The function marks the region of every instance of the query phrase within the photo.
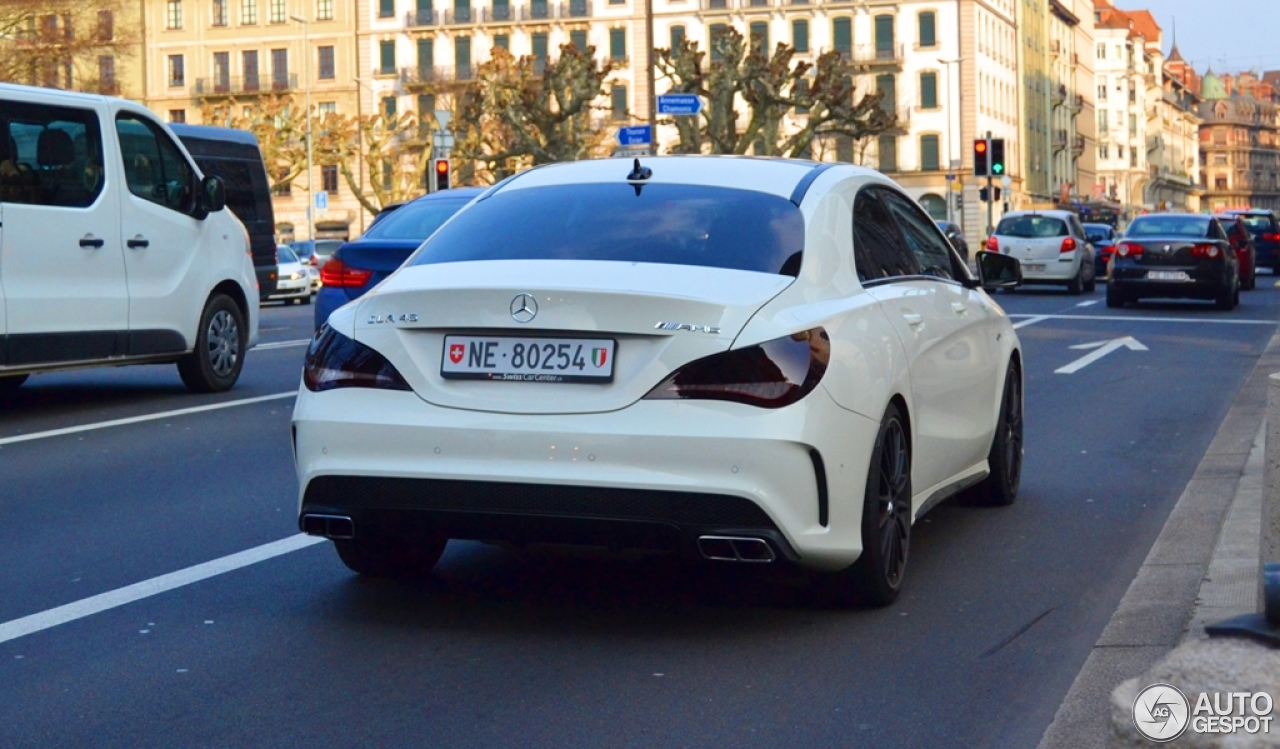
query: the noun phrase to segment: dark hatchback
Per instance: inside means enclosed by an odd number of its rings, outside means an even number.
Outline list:
[[[1083,223],[1087,239],[1095,248],[1095,277],[1100,278],[1106,278],[1108,271],[1108,265],[1116,244],[1120,236],[1118,231],[1112,225],[1101,223]]]
[[[1274,274],[1280,274],[1280,222],[1272,211],[1257,209],[1226,211],[1226,215],[1239,217],[1244,223],[1254,241],[1256,256],[1256,267],[1266,267],[1271,269]]]
[[[360,238],[343,244],[321,268],[321,287],[315,299],[315,325],[317,330],[336,309],[361,296],[400,267],[411,254],[437,229],[470,201],[484,192],[485,188],[461,188],[433,193],[398,206],[393,212],[380,213],[378,218]]]
[[[1141,216],[1131,222],[1124,237],[1116,246],[1111,265],[1111,277],[1107,290],[1107,306],[1117,308],[1143,298],[1197,298],[1213,300],[1218,309],[1231,310],[1238,304],[1240,287],[1239,263],[1226,232],[1217,218],[1205,215],[1164,213]]]

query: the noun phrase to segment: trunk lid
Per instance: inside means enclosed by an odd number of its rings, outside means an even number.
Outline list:
[[[350,242],[342,246],[335,256],[344,263],[354,268],[374,271],[369,282],[362,288],[342,288],[349,301],[358,298],[368,289],[382,282],[403,264],[412,253],[421,245],[421,241],[411,240],[369,240]]]
[[[1142,245],[1143,253],[1135,259],[1138,265],[1159,267],[1168,266],[1193,267],[1203,263],[1220,264],[1223,260],[1225,253],[1230,251],[1226,242],[1216,242],[1212,240],[1190,240],[1184,237],[1144,238],[1140,240],[1123,240],[1129,243]],[[1216,244],[1220,251],[1219,257],[1215,259],[1195,257],[1192,253],[1196,244]]]
[[[663,264],[568,260],[506,260],[447,263],[406,267],[362,301],[355,318],[355,337],[388,357],[422,399],[437,405],[471,410],[526,414],[602,412],[619,409],[634,403],[684,363],[726,350],[756,311],[795,281],[793,277],[749,271]],[[447,336],[613,340],[613,381],[584,383],[448,379],[441,375]],[[520,293],[532,296],[538,309],[532,319],[522,323],[513,318],[513,302]],[[685,328],[659,330],[658,323],[672,323]]]

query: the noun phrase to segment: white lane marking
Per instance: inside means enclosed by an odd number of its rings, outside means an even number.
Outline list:
[[[312,339],[300,339],[296,340],[284,341],[265,343],[261,343],[255,346],[251,351],[256,350],[266,350],[291,347],[304,346],[310,343]]]
[[[1034,324],[1050,318],[1046,315],[1040,315],[1038,316],[1031,316],[1027,319],[1012,325],[1014,330]],[[1010,317],[1020,316],[1022,315],[1010,315]]]
[[[48,610],[0,624],[0,644],[15,639],[178,588],[323,542],[324,538],[297,534],[283,539],[90,597]]]
[[[1071,346],[1073,350],[1096,349],[1092,352],[1056,370],[1056,374],[1072,374],[1088,366],[1109,354],[1122,348],[1127,348],[1132,351],[1148,351],[1149,349],[1132,337],[1127,336],[1115,339]]]
[[[0,438],[0,446],[29,441],[90,431],[211,411],[251,404],[296,397],[297,391],[288,392],[205,405],[94,423]]]
[[[1086,307],[1098,304],[1100,300],[1092,300],[1083,302],[1077,304],[1076,307]]]
[[[1235,319],[1189,318],[1136,317],[1096,315],[1080,315],[1058,314],[1037,315],[1021,313],[1007,315],[1011,318],[1032,318],[1036,322],[1048,319],[1081,320],[1118,321],[1133,322],[1160,322],[1210,324],[1277,325],[1277,320]]]

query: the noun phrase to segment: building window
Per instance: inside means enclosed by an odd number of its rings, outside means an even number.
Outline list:
[[[271,49],[272,73],[272,85],[275,90],[285,90],[290,88],[288,58],[288,49]]]
[[[876,15],[874,19],[874,30],[876,59],[896,59],[895,47],[894,15]]]
[[[876,76],[875,81],[876,90],[881,95],[881,105],[884,111],[892,113],[897,111],[896,84],[896,77],[892,74],[883,74]]]
[[[213,79],[215,93],[226,93],[230,91],[230,75],[229,52],[213,52]]]
[[[118,93],[115,70],[115,57],[109,56],[99,56],[99,89],[102,94],[112,95]]]
[[[548,54],[548,34],[544,32],[531,33],[531,43],[532,55],[535,60],[536,69],[540,72],[544,69]]]
[[[393,17],[395,14],[395,0],[379,0],[379,17],[384,18]]]
[[[1137,119],[1135,114],[1129,114],[1129,136],[1137,136]]]
[[[1106,45],[1100,42],[1097,46],[1097,59],[1102,60],[1106,59]]]
[[[181,124],[186,122],[186,109],[174,109],[168,111],[168,119],[170,123],[177,123]]]
[[[852,34],[851,19],[846,17],[837,18],[832,21],[832,29],[833,49],[846,58],[851,56],[852,52]]]
[[[836,160],[840,162],[852,163],[854,154],[853,139],[847,135],[837,135],[835,140]]]
[[[392,162],[388,160],[384,160],[381,164],[381,177],[382,189],[385,191],[391,191],[393,182],[393,166]]]
[[[321,46],[317,48],[318,60],[318,79],[323,80],[332,80],[336,78],[335,63],[335,46]]]
[[[893,135],[881,135],[878,139],[878,170],[882,172],[893,172],[897,171],[897,138]]]
[[[242,12],[241,23],[245,25],[254,25],[258,23],[258,0],[242,0],[241,8]]]
[[[97,26],[96,33],[98,41],[107,42],[114,40],[114,19],[112,10],[99,10],[97,16]]]
[[[169,87],[180,87],[185,85],[185,74],[184,55],[168,55],[168,83]]]
[[[424,122],[435,117],[436,96],[432,94],[421,94],[417,96],[417,107],[420,120]]]
[[[381,107],[383,115],[389,119],[394,119],[397,111],[397,100],[395,96],[384,96],[381,101],[382,107]]]
[[[792,35],[793,39],[792,46],[797,53],[806,53],[810,51],[809,44],[809,24],[808,20],[802,19],[797,19],[792,21]]]
[[[1130,149],[1130,167],[1138,167],[1138,153],[1136,149]]]
[[[319,102],[317,105],[317,111],[320,119],[323,119],[328,116],[337,114],[337,103],[331,101],[329,102]]]
[[[287,18],[286,0],[270,0],[270,9],[269,22],[275,24],[281,24],[286,22]]]
[[[420,77],[425,79],[433,74],[434,60],[434,40],[429,38],[421,38],[417,40],[417,48],[418,68],[420,72]]]
[[[228,11],[227,4],[228,0],[213,0],[212,11],[212,26],[219,27],[228,25]]]
[[[1110,158],[1109,148],[1109,144],[1100,144],[1099,147],[1099,159],[1106,160]]]
[[[932,11],[927,11],[919,13],[918,20],[918,41],[920,47],[933,47],[937,45],[936,32],[936,14]]]
[[[471,67],[471,37],[456,37],[454,41],[454,50],[456,74],[459,80],[470,80],[472,72]],[[545,34],[543,34],[544,40],[544,44],[543,55],[545,60]]]
[[[669,30],[670,38],[670,49],[674,51],[680,48],[686,37],[686,28],[682,25],[672,25]]]
[[[384,40],[379,42],[379,66],[378,73],[382,75],[390,75],[395,73],[395,62],[396,58],[395,39],[390,40]]]
[[[166,29],[174,30],[183,28],[182,0],[167,0],[166,9]]]
[[[754,21],[749,24],[749,34],[748,36],[752,49],[767,57],[769,53],[768,22],[762,21]]]
[[[628,113],[627,88],[622,85],[614,85],[611,89],[611,118],[614,120],[624,120],[628,119]]]
[[[935,134],[929,134],[920,136],[920,166],[922,171],[938,171],[940,168],[940,159],[939,136]]]
[[[1109,123],[1108,119],[1109,110],[1098,110],[1098,129],[1099,135],[1106,135],[1109,131]]]
[[[924,109],[934,109],[938,108],[937,86],[937,73],[930,71],[920,73],[920,106]]]
[[[339,184],[338,177],[339,171],[337,165],[323,165],[321,168],[322,190],[332,196],[337,194]]]
[[[808,79],[802,78],[795,82],[794,98],[800,101],[804,101],[808,99],[809,83]],[[810,113],[810,107],[804,104],[797,104],[794,111],[798,115],[806,115]]]
[[[1108,91],[1108,87],[1105,83],[1097,85],[1097,100],[1103,102],[1107,101]]]
[[[243,86],[245,91],[258,91],[260,87],[259,60],[257,50],[250,50],[242,52],[242,62]]]
[[[317,9],[316,20],[333,20],[334,16],[334,7],[333,0],[317,0]]]
[[[616,61],[623,61],[627,59],[626,38],[626,29],[622,28],[614,28],[609,31],[610,47],[610,59]]]
[[[588,31],[581,29],[570,31],[570,44],[575,47],[578,51],[586,53],[588,46]]]
[[[710,61],[715,62],[723,60],[723,54],[718,44],[719,38],[727,32],[728,26],[722,23],[718,23],[709,25],[709,39]]]

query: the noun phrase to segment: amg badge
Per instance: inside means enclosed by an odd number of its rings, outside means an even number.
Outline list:
[[[707,326],[684,323],[668,322],[660,322],[656,324],[655,328],[661,330],[699,332],[717,335],[721,333],[721,328],[714,326]]]

